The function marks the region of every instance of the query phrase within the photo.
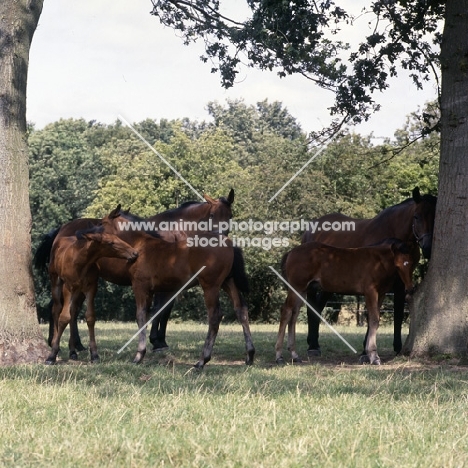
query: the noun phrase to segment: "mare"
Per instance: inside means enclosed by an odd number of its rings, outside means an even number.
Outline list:
[[[309,242],[296,247],[282,258],[282,272],[291,287],[304,298],[309,284],[318,283],[324,290],[337,293],[364,295],[368,313],[368,323],[369,329],[365,344],[365,352],[369,363],[377,365],[381,363],[377,351],[376,337],[380,316],[380,308],[386,293],[392,289],[396,276],[400,277],[404,285],[406,295],[412,294],[413,288],[412,278],[414,255],[411,246],[396,239],[388,239],[377,245],[358,248],[339,248],[316,242]],[[287,298],[282,308],[278,336],[275,349],[277,364],[284,364],[282,350],[286,326],[288,326],[288,346],[293,362],[301,362],[295,348],[295,327],[300,308],[303,301],[293,290],[289,288]]]
[[[437,198],[431,195],[421,195],[418,186],[412,190],[412,197],[396,205],[387,208],[371,219],[356,219],[337,213],[326,215],[316,220],[318,228],[313,233],[310,229],[303,234],[302,243],[314,241],[323,243],[337,247],[349,248],[366,246],[378,243],[387,238],[396,238],[406,242],[412,242],[419,245],[425,258],[430,259],[435,212]],[[393,346],[394,350],[397,354],[402,350],[401,328],[403,324],[405,295],[402,281],[398,277],[393,287],[394,297],[394,335]],[[320,356],[319,335],[320,319],[308,306],[307,310],[308,322],[308,356]],[[310,285],[307,294],[307,300],[318,312],[322,311],[331,295],[331,291],[323,291],[319,292],[316,285]],[[419,260],[419,249],[414,249],[413,263],[415,267]],[[335,223],[340,223],[341,230],[324,229],[331,227]],[[346,226],[355,227],[346,231]],[[368,327],[364,344],[367,338]]]
[[[102,228],[95,226],[87,231],[77,232],[75,236],[59,237],[52,248],[49,269],[53,303],[52,311],[54,319],[54,331],[51,351],[46,360],[46,364],[54,364],[59,351],[60,339],[66,327],[76,316],[80,306],[85,298],[87,306],[85,316],[88,327],[90,345],[91,363],[99,360],[94,330],[95,322],[94,297],[97,289],[98,269],[96,262],[103,257],[119,258],[128,263],[134,262],[138,256],[138,252],[128,244],[114,235],[104,232]],[[70,333],[70,353],[76,356],[74,337]]]
[[[138,259],[131,265],[121,261],[114,262],[114,268],[122,270],[121,275],[129,279],[135,296],[137,325],[140,330],[137,352],[133,362],[138,364],[142,361],[146,352],[146,330],[145,325],[154,293],[161,292],[170,296],[186,284],[203,266],[204,268],[188,286],[201,285],[207,310],[209,328],[201,356],[195,367],[202,368],[211,358],[212,351],[222,317],[219,300],[219,291],[222,287],[228,294],[234,306],[237,316],[243,327],[247,353],[246,364],[252,364],[255,352],[249,326],[247,308],[240,295],[239,290],[247,281],[240,249],[235,250],[230,239],[220,233],[193,233],[187,232],[185,239],[172,242],[140,232],[133,232],[131,244],[139,253]],[[107,232],[113,233],[119,231],[119,222],[131,219],[130,214],[121,212],[119,206],[102,220],[102,225]],[[199,241],[198,245],[189,241],[194,234],[198,235]]]
[[[182,221],[210,223],[214,231],[218,229],[219,223],[229,221],[232,217],[232,211],[231,207],[234,201],[234,191],[232,188],[227,196],[214,199],[205,194],[205,202],[188,201],[176,208],[164,212],[145,219],[135,217],[133,221],[146,222],[147,228],[152,224],[155,228],[147,232],[150,234],[154,233],[162,222],[166,223]],[[39,269],[44,269],[49,261],[51,249],[56,238],[73,235],[77,230],[86,229],[91,224],[98,225],[102,219],[90,218],[81,218],[69,222],[45,235],[35,254],[35,266]],[[166,326],[174,303],[172,301],[154,321],[151,329],[152,339],[155,348],[168,348],[165,340]],[[120,276],[121,270],[115,271],[111,260],[102,265],[99,261],[99,275],[105,280],[118,285],[127,286],[131,284],[127,275]],[[70,324],[71,331],[75,336],[76,350],[84,350],[79,336],[76,320]],[[177,234],[173,231],[162,231],[158,232],[159,237],[172,241],[178,238]],[[165,302],[165,297],[156,293],[154,308],[159,309]],[[131,232],[122,231],[116,234],[127,242],[132,239]],[[48,344],[51,345],[54,324],[51,317]]]

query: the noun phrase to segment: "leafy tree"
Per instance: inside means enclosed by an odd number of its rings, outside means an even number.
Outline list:
[[[28,137],[30,180],[30,200],[33,223],[33,242],[40,236],[51,229],[55,228],[68,221],[82,216],[86,208],[92,201],[99,181],[107,170],[96,153],[96,147],[90,145],[90,135],[93,127],[83,120],[77,120],[69,119],[56,122],[39,131],[32,131]]]
[[[337,39],[340,23],[355,20],[332,1],[316,3],[305,0],[279,1],[247,0],[251,15],[245,20],[231,19],[222,13],[220,1],[176,0],[165,2],[153,0],[153,13],[164,24],[177,30],[187,43],[202,38],[205,43],[205,60],[216,62],[211,71],[220,71],[222,85],[227,87],[233,85],[243,53],[250,65],[269,70],[276,69],[280,75],[299,73],[335,94],[335,102],[330,110],[337,118],[334,129],[345,122],[366,119],[379,107],[372,96],[375,91],[384,91],[389,85],[389,77],[397,76],[399,67],[409,70],[417,88],[441,67],[440,94],[440,116],[441,146],[438,199],[432,258],[426,280],[415,297],[410,335],[405,351],[420,354],[436,352],[451,353],[466,353],[468,338],[468,297],[465,290],[465,280],[467,271],[468,207],[466,195],[468,172],[468,131],[468,78],[465,53],[468,49],[468,0],[377,0],[370,2],[366,12],[374,28],[372,33],[366,36],[356,50],[351,50],[345,63],[346,46]]]

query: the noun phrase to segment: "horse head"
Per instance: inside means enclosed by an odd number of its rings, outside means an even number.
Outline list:
[[[414,249],[415,247],[414,243],[405,243],[393,238],[391,246],[394,258],[394,263],[399,275],[405,286],[405,292],[407,301],[411,297],[414,292],[414,287],[412,279],[413,272],[419,259],[419,252],[415,255]]]
[[[221,197],[217,199],[212,198],[206,194],[204,194],[204,199],[209,205],[210,209],[209,213],[209,217],[212,221],[213,228],[218,228],[220,222],[224,223],[228,223],[232,216],[232,211],[231,207],[234,201],[234,191],[232,188],[229,193],[227,198]],[[229,230],[223,229],[220,232],[223,234],[227,235]]]
[[[419,189],[419,187],[415,187],[412,193],[415,204],[415,210],[413,216],[413,222],[412,226],[413,234],[422,251],[424,258],[430,259],[431,255],[432,243],[434,224],[435,212],[437,197],[428,194],[421,196]]]

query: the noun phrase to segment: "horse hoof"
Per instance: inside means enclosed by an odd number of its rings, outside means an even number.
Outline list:
[[[154,345],[152,349],[152,352],[164,352],[169,350],[169,346],[167,344],[164,346]]]
[[[46,358],[45,364],[48,365],[55,365],[56,363],[56,358],[48,358],[47,360]]]
[[[285,366],[286,363],[283,357],[280,357],[276,359],[276,364],[279,366]]]
[[[253,365],[254,359],[254,355],[255,351],[253,350],[254,351],[249,351],[247,355],[245,363],[247,364],[245,365]]]
[[[380,366],[381,365],[381,361],[380,358],[378,358],[374,359],[371,363],[371,365],[376,365]]]
[[[198,370],[203,370],[204,366],[204,364],[200,361],[196,363],[193,367]]]
[[[294,363],[299,364],[303,362],[301,358],[299,357],[295,357],[297,358],[293,358],[292,361]]]
[[[75,352],[70,352],[69,356],[69,360],[70,359],[75,361],[78,360],[78,354],[74,351]]]
[[[366,355],[361,355],[359,359],[359,363],[362,364],[370,364],[370,360],[368,356]]]
[[[321,349],[319,348],[315,349],[308,349],[307,352],[308,357],[321,357]]]
[[[92,364],[96,364],[100,363],[100,357],[97,355],[93,356],[91,356],[91,362]]]

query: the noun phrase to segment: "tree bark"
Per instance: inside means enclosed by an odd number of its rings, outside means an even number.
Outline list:
[[[468,138],[468,0],[447,0],[446,5],[446,14],[441,51],[442,84],[441,107],[441,146],[439,188],[433,242],[433,253],[427,274],[411,305],[411,317],[410,332],[403,351],[414,356],[441,354],[466,355],[468,338]]]
[[[30,238],[31,220],[29,201],[28,149],[26,138],[26,89],[30,44],[42,10],[43,0],[1,0],[0,5],[0,364],[8,364],[32,362],[45,358],[47,349],[37,321],[31,266],[31,242]]]

